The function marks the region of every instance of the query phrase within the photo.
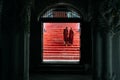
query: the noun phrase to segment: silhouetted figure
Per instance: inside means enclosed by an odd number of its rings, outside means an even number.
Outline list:
[[[64,44],[67,45],[68,43],[68,27],[66,27],[63,32],[64,40]]]
[[[72,45],[73,43],[74,33],[72,29],[72,27],[69,32],[69,44]]]

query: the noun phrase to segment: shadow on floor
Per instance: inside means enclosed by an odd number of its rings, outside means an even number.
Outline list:
[[[92,80],[92,75],[87,75],[73,74],[33,74],[31,75],[29,80]]]

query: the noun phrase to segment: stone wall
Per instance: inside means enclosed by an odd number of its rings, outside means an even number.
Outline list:
[[[28,56],[29,58],[28,51],[28,46],[25,45],[28,44],[28,32],[29,32],[28,28],[30,25],[30,9],[31,4],[30,0],[12,0],[11,1],[7,0],[3,0],[2,19],[1,17],[2,22],[0,28],[1,26],[2,42],[1,40],[2,46],[2,75],[1,80],[10,80],[8,79],[17,80],[28,80],[29,78],[29,73],[28,71],[29,67]]]
[[[103,1],[99,1],[94,4],[93,2],[92,5],[92,15],[91,24],[93,28],[93,46],[94,62],[94,68],[95,80],[119,80],[118,76],[119,74],[120,76],[119,71],[120,68],[118,67],[119,65],[120,64],[118,55],[120,54],[119,51],[119,37],[120,19],[120,5],[119,7],[120,2],[117,0],[111,1],[113,0],[101,0]]]

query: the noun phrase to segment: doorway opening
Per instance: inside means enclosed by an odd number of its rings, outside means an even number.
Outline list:
[[[75,23],[67,22],[61,22],[59,23],[43,23],[44,30],[43,31],[43,57],[42,55],[43,59],[43,62],[56,62],[54,63],[59,62],[79,62],[80,60],[80,32],[79,28],[80,30],[79,26],[80,28],[80,23],[77,23],[73,22]]]
[[[90,31],[84,21],[81,15],[80,11],[77,11],[76,8],[69,6],[71,5],[62,4],[58,5],[57,3],[57,5],[50,7],[46,9],[37,17],[38,23],[35,28],[35,25],[34,24],[31,30],[30,47],[30,68],[31,72],[40,72],[38,73],[45,72],[57,72],[61,71],[68,72],[66,71],[80,72],[84,72],[84,70],[87,70],[84,64],[89,64],[89,63],[91,60],[89,56],[88,56],[91,52],[90,53],[91,48],[90,41],[91,43],[90,37],[91,39]],[[67,43],[65,42],[64,35],[64,28],[65,30],[67,26],[68,31],[67,34]],[[71,29],[71,27],[74,34],[73,38],[72,43],[69,37],[69,34]]]
[[[41,28],[42,26],[42,57],[41,55],[42,59],[42,62],[45,63],[79,63],[80,61],[80,54],[81,56],[80,47],[80,42],[81,28],[80,24],[81,24],[80,22],[70,21],[69,23],[69,19],[72,18],[82,19],[81,18],[81,17],[77,11],[75,11],[75,10],[62,5],[58,5],[60,6],[57,6],[48,10],[41,16],[39,17],[43,19],[45,18],[49,18],[53,19],[53,17],[55,21],[51,21],[43,22]],[[58,18],[62,19],[60,21],[56,21],[57,18],[58,20]],[[68,19],[68,20],[64,22],[64,19]],[[66,29],[67,27],[67,31]]]

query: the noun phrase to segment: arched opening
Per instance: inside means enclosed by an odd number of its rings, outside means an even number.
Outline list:
[[[62,4],[64,3],[60,4],[59,2],[59,5],[52,7],[48,10],[46,10],[40,17],[39,15],[40,19],[39,22],[40,21],[42,17],[42,19],[47,18],[51,18],[45,22],[43,21],[41,28],[42,26],[42,37],[43,35],[42,39],[42,43],[40,44],[44,45],[41,47],[43,48],[42,51],[42,62],[47,63],[45,62],[50,63],[79,63],[80,61],[80,33],[81,35],[80,24],[82,22],[78,21],[79,22],[69,20],[69,18],[77,18],[79,20],[81,19],[81,15],[77,11],[72,8],[68,7],[68,4]],[[59,18],[61,18],[61,20],[57,21],[56,20]],[[55,18],[55,21],[53,21],[52,20],[53,19]],[[64,22],[64,19],[68,20]],[[52,21],[50,23],[49,20],[51,20]]]
[[[90,53],[89,48],[87,45],[87,43],[89,43],[86,38],[90,38],[90,36],[84,38],[84,36],[88,35],[88,34],[85,29],[85,26],[82,26],[85,24],[83,20],[83,17],[78,9],[73,6],[69,4],[62,3],[58,3],[58,4],[51,6],[50,6],[43,10],[44,11],[40,13],[37,18],[38,24],[34,28],[34,32],[32,32],[31,37],[31,49],[30,54],[32,55],[32,59],[30,64],[32,65],[32,69],[31,70],[39,72],[43,72],[47,71],[48,73],[52,71],[54,72],[55,71],[57,72],[66,71],[84,72],[84,70],[87,70],[88,66],[86,68],[84,64],[90,63],[86,61],[84,61],[90,57],[87,56],[86,58],[87,52],[88,54]],[[71,28],[74,33],[74,38],[70,39],[69,36],[69,35]],[[68,28],[67,33],[67,40],[65,40],[64,35],[64,30],[66,27]],[[81,37],[85,39],[83,39],[81,41]],[[72,43],[70,42],[72,39]],[[32,47],[33,46],[35,47]]]
[[[82,13],[81,11],[71,4],[65,3],[56,3],[56,4],[49,6],[48,6],[41,12],[40,13],[38,16],[38,20],[41,18],[81,18],[82,19],[83,18]]]

